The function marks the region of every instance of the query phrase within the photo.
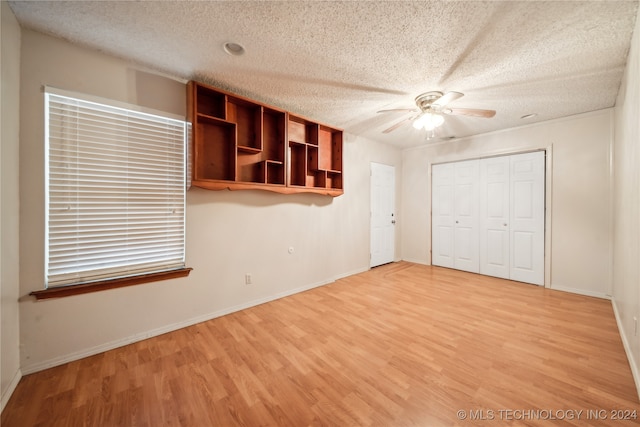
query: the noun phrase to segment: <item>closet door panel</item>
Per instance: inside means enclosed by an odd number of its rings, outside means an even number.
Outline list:
[[[544,172],[544,151],[511,156],[510,160],[511,214],[510,238],[511,260],[510,279],[540,285],[544,285],[544,185],[545,181]]]
[[[510,162],[508,157],[498,157],[480,160],[480,273],[487,275],[504,278],[509,278],[510,262],[509,238],[510,204],[509,184]]]
[[[478,181],[479,171],[479,160],[459,162],[454,164],[455,185],[454,192],[454,268],[461,270],[478,273],[479,269],[479,222],[478,218],[479,198],[479,185]]]
[[[453,164],[442,164],[432,166],[432,264],[445,267],[454,267],[454,251],[453,247],[454,225],[454,168]]]

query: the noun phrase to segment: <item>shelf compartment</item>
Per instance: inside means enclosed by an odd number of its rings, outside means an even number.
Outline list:
[[[319,124],[311,122],[297,116],[289,115],[288,126],[288,136],[289,140],[313,145],[318,145],[318,136]]]
[[[227,120],[237,124],[237,143],[238,147],[246,147],[258,150],[262,150],[262,107],[242,99],[231,97],[227,97]]]
[[[327,188],[343,190],[343,184],[342,173],[337,171],[327,171],[326,184]]]
[[[307,146],[307,163],[308,171],[312,172],[314,171],[318,171],[319,169],[319,165],[318,161],[319,159],[318,154],[319,156],[318,147],[316,146]]]
[[[239,152],[237,158],[237,173],[236,180],[240,182],[263,183],[265,182],[265,174],[263,165],[260,157],[260,153],[243,153]]]
[[[342,132],[322,125],[319,128],[318,146],[319,146],[318,168],[322,170],[333,171],[342,171],[342,147],[343,143],[342,138]]]
[[[268,108],[264,108],[263,113],[263,126],[262,130],[263,148],[267,159],[282,162],[284,162],[285,152],[285,135],[286,113]]]
[[[285,185],[284,163],[275,161],[265,160],[257,162],[241,163],[242,159],[238,158],[238,182],[278,185]]]
[[[195,155],[199,160],[194,168],[194,180],[227,180],[231,181],[235,180],[236,166],[236,161],[235,138],[236,128],[235,124],[221,120],[210,119],[206,120],[198,120],[196,124]]]
[[[265,160],[266,176],[266,183],[268,184],[285,185],[285,173],[284,162],[269,160]]]
[[[221,119],[226,119],[226,97],[224,94],[213,91],[205,87],[198,86],[196,96],[196,111],[202,114]]]
[[[290,141],[289,146],[289,154],[290,168],[289,185],[298,186],[305,186],[306,182],[306,170],[307,168],[306,163],[307,157],[306,148],[307,148],[306,144],[297,143],[294,141]]]
[[[306,186],[316,188],[326,188],[326,182],[327,174],[325,171],[315,170],[316,171],[308,170],[306,177]]]

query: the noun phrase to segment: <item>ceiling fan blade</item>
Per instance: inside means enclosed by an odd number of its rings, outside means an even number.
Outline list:
[[[381,132],[384,133],[389,133],[400,127],[406,123],[411,121],[415,119],[417,116],[412,116],[407,118],[406,118],[386,129]]]
[[[466,108],[448,108],[443,110],[443,113],[453,115],[462,115],[478,117],[489,118],[494,117],[497,111],[493,110],[474,109]]]
[[[394,112],[414,112],[418,111],[414,108],[402,108],[398,109],[386,109],[377,111],[377,113]]]
[[[448,92],[433,102],[432,105],[434,107],[439,107],[441,108],[454,101],[464,96],[464,94],[457,92],[456,92],[450,91],[452,92]]]

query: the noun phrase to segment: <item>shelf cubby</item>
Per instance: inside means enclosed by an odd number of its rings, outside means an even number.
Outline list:
[[[306,144],[302,143],[298,143],[294,141],[290,141],[289,145],[290,173],[289,184],[295,186],[306,186],[306,160],[307,156],[306,149]]]
[[[228,96],[226,120],[237,124],[237,146],[262,151],[262,107],[241,99]]]
[[[265,160],[266,174],[266,183],[268,184],[285,185],[285,173],[284,162],[269,160]]]
[[[254,153],[256,154],[237,155],[237,170],[236,181],[252,183],[265,183],[264,172],[264,167],[263,163],[260,159],[260,153]]]
[[[327,171],[326,182],[326,186],[329,188],[334,189],[338,189],[342,190],[343,189],[342,180],[342,173],[337,171]]]
[[[201,160],[193,167],[195,180],[231,180],[235,179],[236,158],[233,137],[235,133],[235,124],[220,120],[209,119],[198,121],[196,126],[195,131],[200,137],[195,143],[194,157],[196,156]]]
[[[294,141],[312,145],[318,145],[318,132],[319,124],[311,122],[303,118],[289,114],[288,129],[288,136],[290,141]]]
[[[265,154],[267,158],[275,161],[284,162],[286,133],[285,135],[286,113],[268,108],[265,108],[263,112],[263,143]]]
[[[307,145],[307,167],[309,172],[314,172],[319,170],[319,156],[318,147],[316,146]]]
[[[326,171],[322,171],[316,170],[315,171],[309,170],[306,177],[306,186],[314,188],[326,188]]]
[[[320,126],[319,131],[319,152],[318,163],[319,169],[334,172],[340,172],[342,169],[342,132],[324,126]]]
[[[221,119],[226,119],[226,95],[222,93],[209,90],[205,87],[199,86],[196,90],[196,113]]]

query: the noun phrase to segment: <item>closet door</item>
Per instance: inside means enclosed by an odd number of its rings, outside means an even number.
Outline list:
[[[510,215],[510,157],[494,157],[480,160],[480,274],[504,278],[510,278],[510,235],[509,231]]]
[[[510,279],[540,285],[544,285],[544,208],[545,160],[544,151],[511,156],[510,161],[510,197],[511,201],[510,224],[510,238],[511,258]]]
[[[478,215],[479,207],[479,159],[454,163],[454,196],[455,200],[454,205],[454,268],[461,270],[478,273],[479,269],[479,219]]]
[[[453,238],[454,234],[453,228],[454,222],[454,164],[441,164],[432,166],[432,264],[438,266],[454,268]]]
[[[544,285],[544,200],[545,160],[544,151],[432,166],[432,264],[477,273],[540,285]]]

